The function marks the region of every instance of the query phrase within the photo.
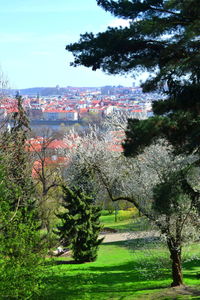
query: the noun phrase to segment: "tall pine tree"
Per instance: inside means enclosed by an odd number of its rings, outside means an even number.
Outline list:
[[[21,190],[22,195],[19,199],[14,193],[11,206],[14,211],[20,209],[26,220],[26,213],[34,210],[34,203],[33,199],[34,187],[32,179],[32,166],[29,154],[27,150],[26,143],[30,132],[29,121],[27,117],[26,113],[23,107],[23,100],[21,96],[17,94],[16,97],[16,103],[17,111],[13,113],[10,121],[12,125],[11,126],[10,130],[5,130],[2,137],[1,146],[0,150],[4,159],[4,163],[8,180],[8,184],[11,185],[13,184],[18,186]]]
[[[22,105],[22,98],[17,94],[17,111],[13,116],[13,125],[11,129],[4,132],[2,135],[0,151],[0,195],[0,258],[1,262],[0,281],[0,293],[3,297],[11,299],[27,299],[40,291],[41,268],[42,264],[41,255],[41,244],[40,235],[38,231],[37,208],[35,207],[34,194],[34,188],[32,178],[31,166],[28,154],[26,151],[26,140],[29,129],[26,114]]]
[[[57,215],[61,220],[62,224],[56,228],[58,229],[57,233],[63,246],[67,247],[71,247],[75,261],[79,263],[89,262],[96,261],[98,248],[101,243],[103,239],[98,238],[101,228],[99,219],[100,215],[100,208],[94,206],[93,198],[84,194],[80,189],[74,188],[70,189],[63,185],[63,190],[64,194],[63,199],[63,206],[66,211]]]
[[[200,9],[199,0],[101,0],[97,0],[98,5],[115,16],[129,21],[129,25],[124,28],[109,28],[105,31],[97,34],[89,33],[82,34],[79,42],[67,45],[66,49],[74,54],[73,66],[83,65],[94,70],[101,69],[109,74],[121,74],[134,73],[146,71],[150,74],[143,86],[144,91],[158,90],[165,95],[165,100],[156,101],[153,106],[155,117],[140,122],[129,120],[125,150],[125,155],[136,155],[154,140],[164,136],[174,145],[177,153],[190,153],[194,151],[199,151],[200,123],[199,117],[200,107],[200,58],[199,54],[200,44]]]

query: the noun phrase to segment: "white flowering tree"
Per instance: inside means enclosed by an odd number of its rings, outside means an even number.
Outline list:
[[[181,255],[183,243],[187,240],[195,238],[196,231],[194,229],[198,222],[194,223],[198,215],[193,203],[194,197],[198,196],[192,186],[189,168],[191,168],[191,162],[195,161],[194,157],[173,156],[172,147],[162,140],[146,148],[145,152],[136,158],[126,157],[119,151],[114,151],[110,130],[101,131],[97,128],[91,126],[89,132],[81,137],[74,133],[65,137],[65,142],[72,146],[70,150],[67,154],[69,163],[65,171],[66,178],[71,185],[80,184],[83,188],[90,189],[96,194],[96,198],[108,197],[114,202],[121,200],[125,200],[130,202],[145,216],[156,225],[160,232],[165,236],[170,255],[172,262],[172,276],[173,280],[172,285],[175,286],[183,283],[181,264]]]

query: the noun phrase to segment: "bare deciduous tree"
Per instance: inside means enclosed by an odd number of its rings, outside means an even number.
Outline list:
[[[59,202],[61,198],[60,185],[62,180],[61,179],[60,165],[58,164],[57,149],[51,146],[56,142],[56,138],[49,129],[44,129],[41,133],[40,137],[36,136],[36,137],[29,140],[27,144],[27,148],[32,155],[33,167],[32,171],[36,188],[36,194],[38,202],[39,210],[39,216],[42,222],[42,226],[46,228],[49,234],[52,228],[52,224],[55,218],[55,212],[59,206]]]

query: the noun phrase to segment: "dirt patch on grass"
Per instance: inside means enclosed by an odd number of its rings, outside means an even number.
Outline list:
[[[176,287],[165,289],[155,294],[156,293],[150,294],[144,294],[143,296],[139,297],[138,296],[138,300],[171,300],[182,299],[186,300],[189,299],[193,299],[197,300],[200,299],[200,286],[195,287],[185,286],[179,286],[181,287]]]
[[[159,236],[159,233],[155,231],[151,230],[153,231],[130,232],[118,233],[102,233],[100,236],[100,238],[104,237],[103,243],[115,242],[120,241],[124,241],[134,239],[142,238],[157,237]]]

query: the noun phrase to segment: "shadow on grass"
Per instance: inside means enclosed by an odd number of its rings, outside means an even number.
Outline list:
[[[75,265],[80,264],[78,263],[73,260],[54,260],[53,263],[55,265]]]
[[[77,265],[73,264],[70,266],[71,261],[58,261],[55,272],[50,273],[43,279],[47,287],[42,297],[37,299],[49,299],[47,300],[66,299],[74,300],[97,299],[122,299],[133,295],[133,299],[135,299],[134,294],[157,293],[161,289],[170,287],[171,279],[170,273],[166,270],[163,271],[163,276],[160,276],[159,279],[149,280],[147,278],[143,277],[141,272],[138,272],[138,268],[142,265],[129,261],[120,265],[106,266],[97,266],[94,264],[89,264]],[[186,290],[190,291],[191,296],[199,295],[199,291],[197,289],[190,287],[186,287]],[[196,277],[190,274],[185,274],[185,279],[193,279]],[[149,270],[149,275],[151,275],[151,270]],[[179,299],[177,298],[168,298],[171,299]],[[66,267],[61,265],[64,263]],[[168,299],[166,298],[158,298],[160,299]],[[152,299],[158,299],[156,298],[149,298]]]
[[[79,300],[94,299],[92,300],[123,299],[135,299],[134,293],[141,294],[152,293],[156,295],[159,291],[161,289],[169,287],[171,282],[171,271],[168,269],[163,269],[162,272],[157,279],[151,279],[152,271],[158,258],[152,259],[149,265],[145,265],[145,256],[143,259],[144,264],[142,266],[141,261],[137,261],[137,257],[132,258],[134,259],[122,263],[110,265],[100,265],[95,263],[77,264],[71,260],[66,260],[64,258],[53,262],[53,267],[51,273],[47,273],[44,279],[44,283],[46,286],[43,296],[36,299],[61,300]],[[195,274],[192,274],[193,268],[197,267],[197,262],[193,261],[184,264],[186,269],[185,278],[190,279],[195,279]],[[145,238],[131,240],[133,250],[139,250],[141,248],[137,246],[146,242]],[[123,240],[118,242],[111,242],[103,245],[106,249],[107,246],[126,247],[130,247]],[[189,287],[191,296],[199,296],[199,291],[198,291]],[[178,298],[158,298],[161,299],[180,299]],[[146,299],[158,299],[156,298],[143,298]],[[147,272],[143,275],[142,271]],[[148,275],[149,281],[146,275]]]
[[[200,290],[198,290],[192,287],[188,286],[188,288],[186,285],[185,290],[189,292],[190,292],[192,296],[200,296]],[[199,289],[200,287],[200,286],[198,287]]]
[[[120,296],[121,295],[129,293],[133,293],[137,291],[153,290],[157,290],[164,287],[167,287],[166,284],[158,285],[157,284],[138,282],[140,281],[138,277],[137,272],[120,272],[119,270],[111,273],[109,270],[100,269],[104,272],[96,273],[90,269],[88,273],[84,274],[84,272],[76,274],[67,274],[53,275],[53,273],[51,277],[46,278],[46,284],[48,284],[48,289],[45,295],[39,299],[74,299],[87,299],[84,294],[99,295],[104,295],[104,299],[111,299],[106,297],[106,295],[115,293]],[[97,297],[92,296],[97,300]],[[123,269],[122,265],[120,269]],[[97,271],[96,267],[94,271]]]
[[[91,272],[105,273],[109,273],[114,272],[118,273],[120,272],[124,274],[124,278],[121,278],[120,282],[126,281],[128,277],[129,278],[134,278],[134,282],[147,281],[149,280],[146,278],[152,278],[152,276],[150,276],[151,270],[145,271],[145,265],[142,269],[141,262],[137,263],[138,262],[128,262],[120,265],[110,266],[106,266],[98,267],[94,265],[95,266],[88,266],[87,270]],[[169,270],[165,270],[163,269],[158,276],[160,281],[162,279],[170,278],[170,272]],[[73,269],[77,271],[82,269],[78,269]],[[153,261],[152,263],[152,269],[153,267]],[[149,277],[147,273],[147,272],[149,273]],[[147,267],[150,268],[150,266]]]
[[[198,268],[199,268],[200,264],[200,260],[198,259],[194,259],[196,258],[192,259],[183,263],[183,267],[188,270],[192,270]]]
[[[159,237],[155,237],[151,236],[153,237],[135,238],[123,241],[107,242],[103,243],[104,246],[118,246],[128,248],[131,250],[138,250],[143,249],[143,246],[148,244],[148,248],[151,249],[155,249],[155,244],[157,248],[166,244],[162,243]]]
[[[169,279],[169,274],[165,273],[164,280],[163,282],[159,277],[159,281],[155,280],[148,280],[139,273],[137,269],[140,265],[135,262],[129,261],[122,264],[110,266],[98,266],[94,264],[89,264],[77,265],[77,268],[74,264],[70,266],[71,261],[58,261],[55,272],[47,275],[44,281],[47,287],[45,294],[38,299],[46,299],[50,300],[59,299],[107,299],[121,299],[125,296],[135,292],[159,290],[159,289],[169,287],[169,282],[165,278]],[[117,298],[111,298],[112,293],[113,294],[117,295]],[[104,295],[104,298],[99,296],[96,295]],[[63,263],[69,267],[62,266]],[[86,293],[92,297],[88,296],[86,298]]]

